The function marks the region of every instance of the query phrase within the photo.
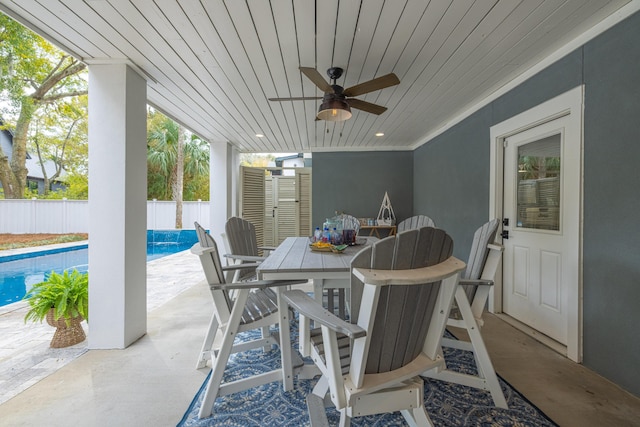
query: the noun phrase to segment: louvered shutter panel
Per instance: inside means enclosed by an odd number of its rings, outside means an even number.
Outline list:
[[[311,169],[296,169],[296,199],[298,200],[297,207],[297,216],[299,221],[298,236],[311,236],[312,232],[311,209]]]
[[[265,176],[265,194],[264,198],[265,202],[264,223],[264,246],[275,246],[274,217],[273,178],[270,176]]]
[[[241,217],[251,222],[255,227],[258,246],[264,246],[264,225],[265,203],[265,170],[261,168],[253,168],[241,166],[240,175],[241,181],[240,185],[241,189],[240,206]]]

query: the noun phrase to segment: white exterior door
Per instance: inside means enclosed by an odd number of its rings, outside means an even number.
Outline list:
[[[504,140],[504,181],[503,224],[505,249],[503,267],[503,312],[566,346],[568,341],[568,288],[578,281],[577,259],[579,231],[579,220],[571,206],[580,206],[580,140],[566,131],[566,116],[509,137]]]
[[[491,155],[490,218],[503,218],[502,234],[504,247],[502,275],[497,278],[489,309],[497,313],[505,313],[507,321],[578,362],[582,360],[582,337],[580,265],[581,217],[581,195],[583,88],[578,87],[491,127]]]

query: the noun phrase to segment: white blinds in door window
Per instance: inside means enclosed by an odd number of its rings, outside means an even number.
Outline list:
[[[561,134],[557,134],[522,145],[518,149],[517,223],[517,227],[558,231],[560,222],[560,203],[561,163]]]

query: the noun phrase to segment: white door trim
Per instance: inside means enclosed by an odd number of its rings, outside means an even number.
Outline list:
[[[578,212],[579,222],[579,236],[577,244],[578,258],[578,282],[568,288],[569,305],[568,310],[568,331],[567,358],[581,363],[582,357],[582,271],[583,199],[583,86],[579,86],[539,105],[491,127],[490,132],[490,189],[489,218],[501,218],[503,210],[503,177],[504,169],[503,146],[505,138],[563,116],[568,116],[569,126],[574,127],[576,134],[580,136],[580,191]],[[502,313],[502,276],[500,267],[489,303],[489,311],[496,313]]]

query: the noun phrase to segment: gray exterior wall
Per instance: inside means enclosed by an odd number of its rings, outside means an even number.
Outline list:
[[[377,217],[386,190],[398,221],[411,216],[413,211],[413,152],[319,152],[313,154],[313,181],[312,185],[313,205],[312,219],[314,228],[322,225],[326,218],[334,216],[336,211],[347,213],[356,217]]]
[[[584,365],[640,397],[640,307],[640,165],[640,13],[637,13],[563,58],[447,131],[410,153],[314,153],[313,190],[314,224],[319,224],[336,209],[360,216],[372,216],[377,213],[383,193],[387,190],[399,220],[414,214],[424,214],[433,218],[437,226],[448,231],[455,241],[454,255],[466,260],[474,230],[487,220],[489,211],[490,127],[580,85],[585,84],[584,141],[583,312]]]
[[[583,324],[585,365],[635,394],[640,396],[640,335],[637,328],[640,323],[640,211],[640,170],[638,165],[640,151],[640,14],[636,14],[549,67],[446,132],[416,150],[414,154],[414,212],[431,216],[437,225],[450,233],[456,242],[455,255],[466,259],[471,241],[471,233],[488,218],[489,198],[489,127],[582,84],[585,86],[584,146]]]

